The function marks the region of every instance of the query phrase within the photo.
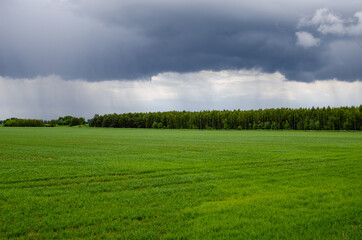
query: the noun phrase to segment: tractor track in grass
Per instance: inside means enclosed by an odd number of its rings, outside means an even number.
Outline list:
[[[314,160],[298,162],[299,158],[289,159],[273,161],[254,162],[230,165],[212,169],[185,168],[175,169],[164,169],[152,171],[147,171],[135,173],[115,173],[104,175],[90,175],[69,177],[47,178],[4,182],[0,183],[0,189],[5,189],[16,188],[27,189],[43,187],[75,186],[76,185],[87,184],[106,183],[130,181],[136,181],[160,179],[172,176],[173,178],[191,175],[216,174],[224,171],[235,172],[242,170],[241,166],[253,166],[253,168],[259,168],[262,166],[266,168],[274,167],[299,166],[303,166],[305,170],[309,171],[313,168],[305,168],[307,163],[320,163],[328,161],[324,159],[320,160]],[[185,170],[194,170],[186,173]],[[45,184],[35,184],[43,182]],[[54,182],[54,184],[49,184],[49,182]],[[80,181],[71,181],[77,179]],[[181,174],[177,172],[183,172]]]

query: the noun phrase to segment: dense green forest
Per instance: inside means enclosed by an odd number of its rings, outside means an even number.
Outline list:
[[[4,121],[4,126],[7,127],[41,127],[45,126],[44,122],[43,120],[33,119],[23,119],[11,118],[13,119],[8,119]]]
[[[79,118],[70,116],[66,116],[62,117],[59,117],[58,120],[51,120],[51,121],[35,119],[20,119],[16,118],[6,119],[5,121],[0,121],[0,125],[3,122],[4,126],[7,127],[44,127],[42,126],[49,127],[55,127],[56,125],[65,126],[73,126],[82,125],[86,123],[85,119],[82,117]]]
[[[186,111],[178,112],[180,111],[161,112],[112,114],[100,115],[96,114],[93,118],[89,120],[89,126],[94,127],[133,128],[157,128],[180,129],[276,129],[311,130],[362,130],[362,105],[358,106],[333,108],[329,107],[317,108],[307,108],[291,109],[287,108],[250,110],[246,111],[238,110],[208,111],[192,112]]]
[[[312,130],[362,130],[362,105],[358,106],[331,108],[332,107],[315,108],[301,108],[297,109],[281,108],[276,109],[242,110],[202,111],[198,112],[180,111],[137,113],[112,114],[100,115],[96,114],[93,118],[88,120],[89,126],[94,127],[135,128],[157,128],[180,129],[273,129]],[[46,121],[34,119],[21,119],[13,118],[3,121],[3,126],[18,127],[39,127],[46,126],[55,127],[56,125],[65,126],[73,126],[82,125],[87,123],[83,117],[64,116],[60,117],[56,120]]]

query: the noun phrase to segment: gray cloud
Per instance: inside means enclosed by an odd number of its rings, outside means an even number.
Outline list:
[[[279,71],[291,80],[310,81],[335,78],[348,81],[361,80],[362,70],[358,64],[362,60],[361,47],[362,42],[360,37],[355,35],[333,36],[326,36],[319,46],[314,48],[304,48],[296,45],[297,38],[295,32],[308,31],[314,35],[319,25],[305,24],[296,29],[297,23],[301,17],[308,19],[312,17],[316,9],[327,7],[338,10],[341,15],[353,16],[357,9],[362,10],[362,3],[353,0],[348,3],[330,3],[324,7],[325,1],[306,1],[296,3],[291,1],[281,0],[271,2],[259,0],[249,2],[228,0],[224,1],[116,1],[76,0],[72,1],[36,0],[32,1],[10,0],[1,0],[0,5],[0,76],[7,76],[15,78],[30,78],[55,74],[65,79],[83,79],[89,81],[97,81],[115,79],[136,79],[149,78],[163,72],[195,72],[203,70],[244,69],[257,69],[269,73]],[[347,51],[342,50],[347,46]]]

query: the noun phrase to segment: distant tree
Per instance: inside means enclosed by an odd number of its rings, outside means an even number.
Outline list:
[[[63,125],[70,125],[71,124],[71,120],[74,118],[71,116],[65,116],[63,119]]]
[[[76,126],[80,124],[79,118],[73,117],[70,119],[69,126]]]
[[[350,130],[350,123],[347,119],[346,121],[344,121],[343,125],[343,129],[346,130]]]
[[[226,129],[230,129],[230,124],[229,126],[228,121],[229,120],[225,119],[223,121],[223,128]]]
[[[55,127],[56,125],[56,120],[51,120],[49,124],[51,127]]]
[[[63,121],[64,121],[63,117],[59,117],[57,121],[56,120],[56,124],[61,125],[63,125]]]
[[[290,129],[290,125],[288,121],[286,121],[284,125],[284,129]]]
[[[82,125],[86,123],[85,119],[82,117],[79,118],[71,116],[66,116],[62,117],[59,117],[57,121],[56,119],[56,124],[61,125],[66,125],[71,126]],[[101,127],[101,122],[99,125],[99,121],[101,117],[103,121],[103,117],[102,117],[97,114],[93,117],[95,118],[90,119],[89,122],[90,126],[97,127]]]
[[[316,130],[320,130],[320,121],[318,120],[317,119],[314,123],[314,129]]]
[[[59,117],[57,121],[57,124],[60,125],[70,125],[70,123],[73,117],[71,116],[65,116],[63,117]]]
[[[270,127],[270,122],[266,121],[268,122],[264,122],[263,129],[269,129]]]
[[[303,130],[304,129],[303,126],[303,121],[299,121],[297,124],[297,130]]]
[[[271,124],[271,129],[276,130],[278,129],[277,126],[276,122],[274,120]]]
[[[84,125],[86,122],[84,118],[82,117],[80,117],[79,120],[79,125]]]

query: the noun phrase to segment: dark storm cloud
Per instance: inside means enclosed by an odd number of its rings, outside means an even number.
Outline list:
[[[68,79],[80,78],[91,81],[114,79],[135,79],[146,78],[164,72],[190,72],[204,70],[245,69],[259,69],[265,72],[274,72],[279,71],[291,80],[309,81],[336,78],[349,81],[360,80],[362,76],[362,69],[359,64],[362,60],[361,36],[326,36],[318,46],[305,48],[297,45],[296,32],[299,19],[303,16],[312,16],[317,8],[328,7],[322,5],[325,1],[308,1],[292,4],[287,1],[253,1],[253,3],[240,3],[241,1],[180,1],[117,1],[98,1],[90,0],[58,1],[42,0],[36,1],[4,0],[0,3],[0,75],[19,78],[55,74]],[[362,3],[341,4],[331,3],[330,7],[351,16],[358,10],[362,10]],[[315,25],[310,24],[304,28],[316,35]]]

